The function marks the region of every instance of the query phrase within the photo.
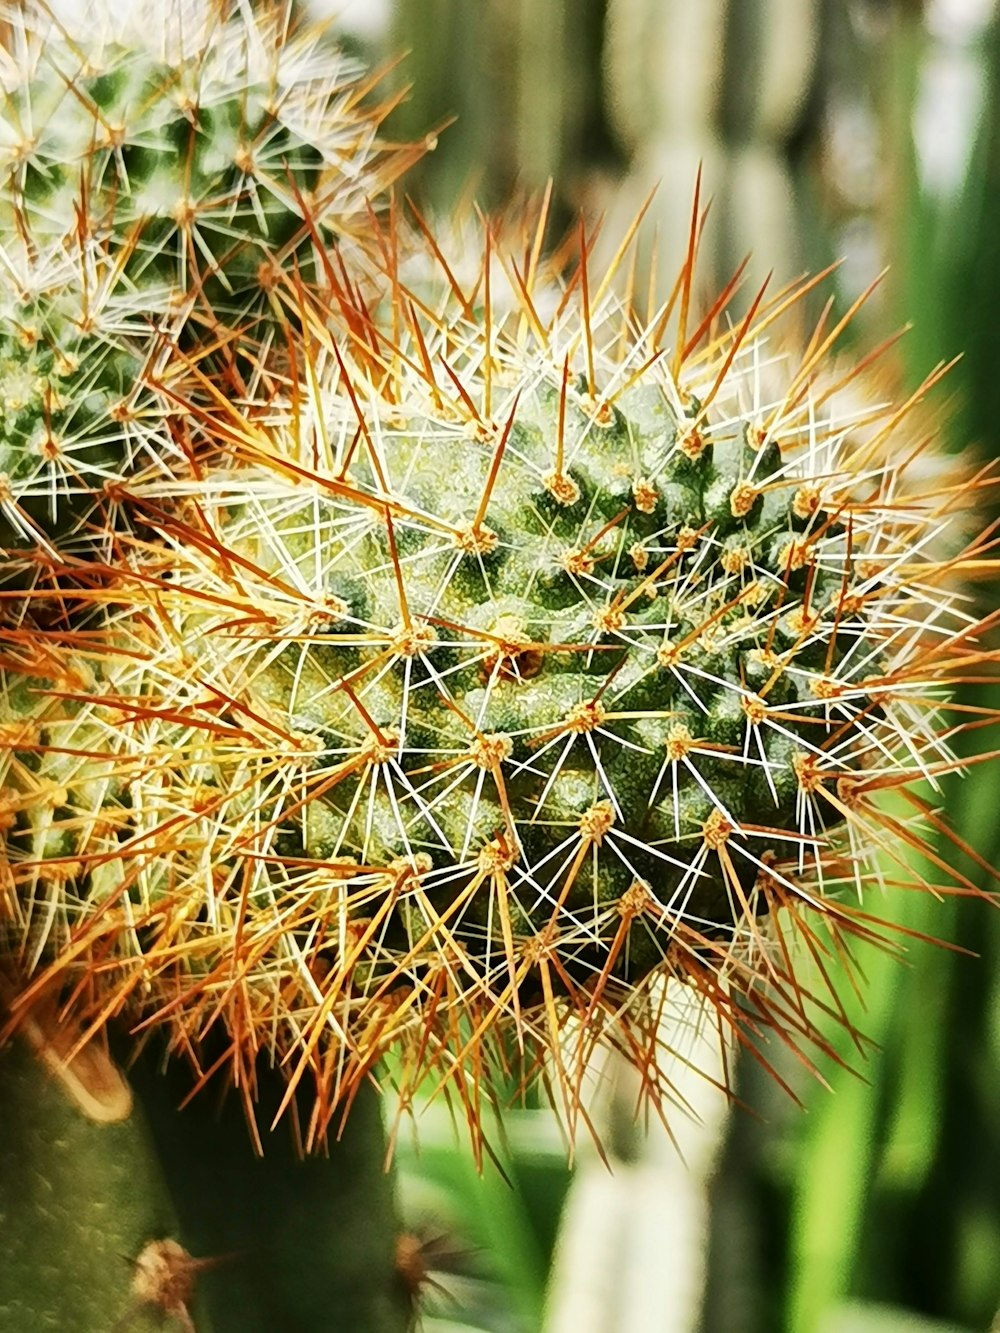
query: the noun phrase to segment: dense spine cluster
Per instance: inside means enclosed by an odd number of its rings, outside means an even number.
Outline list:
[[[86,525],[112,510],[114,484],[137,469],[164,471],[182,455],[168,428],[172,404],[154,388],[168,342],[181,323],[164,284],[137,289],[103,244],[89,236],[67,245],[52,245],[19,266],[0,250],[8,271],[0,302],[0,544],[9,554],[36,546],[53,553],[52,538],[60,536],[64,550],[89,549],[94,528]]]
[[[129,264],[136,274],[153,270],[187,287],[195,277],[213,276],[240,313],[255,307],[261,265],[305,261],[309,241],[356,237],[364,231],[371,199],[402,167],[410,152],[390,152],[377,142],[378,123],[387,109],[364,101],[374,82],[356,62],[340,53],[321,28],[296,28],[286,4],[206,3],[190,0],[164,7],[92,4],[60,14],[39,0],[11,13],[14,38],[0,68],[5,113],[2,151],[4,223],[36,240],[63,236],[82,210],[93,227],[113,230],[120,244],[133,243]]]
[[[845,418],[836,405],[867,382],[853,370],[831,375],[824,319],[799,360],[773,341],[782,319],[815,284],[758,296],[739,323],[724,323],[731,284],[698,326],[688,317],[698,216],[672,301],[643,317],[583,260],[563,281],[539,263],[541,229],[505,243],[486,233],[480,271],[463,287],[436,242],[408,288],[394,260],[413,238],[381,235],[386,298],[372,304],[348,284],[306,294],[297,275],[277,284],[274,299],[290,311],[286,366],[253,405],[190,401],[185,410],[210,442],[194,478],[136,478],[125,490],[134,532],[76,576],[74,621],[35,632],[31,606],[8,635],[3,726],[12,749],[4,774],[12,933],[36,977],[26,993],[58,987],[95,1021],[120,1010],[167,1026],[189,1055],[209,1029],[225,1030],[235,1070],[265,1044],[284,1057],[292,1086],[310,1069],[318,1092],[317,1128],[386,1051],[397,1046],[406,1097],[429,1070],[467,1096],[495,1051],[530,1074],[545,1051],[561,1051],[562,1102],[572,1115],[586,1051],[609,1040],[645,1068],[651,1097],[670,1095],[658,1058],[663,977],[683,980],[707,999],[727,1036],[775,1027],[798,1042],[823,1042],[809,1012],[837,1000],[804,994],[791,959],[796,934],[826,977],[847,936],[877,937],[876,920],[852,899],[874,877],[901,878],[927,806],[910,788],[952,768],[948,693],[987,654],[953,580],[968,552],[939,556],[963,487],[906,493],[923,448],[909,443],[904,419],[939,372],[901,408],[872,401]],[[913,817],[885,806],[898,791]]]
[[[328,246],[361,258],[371,210],[390,182],[421,150],[380,144],[378,126],[390,106],[371,97],[375,80],[337,48],[322,29],[296,27],[285,0],[256,5],[189,0],[166,6],[93,3],[59,13],[40,0],[2,12],[12,30],[8,49],[0,54],[0,320],[0,501],[4,510],[0,540],[7,549],[33,546],[94,520],[105,523],[115,505],[107,490],[137,467],[166,474],[191,445],[177,416],[172,386],[160,380],[164,344],[211,350],[213,374],[237,393],[242,385],[235,364],[276,336],[270,295],[282,269],[321,287]]]

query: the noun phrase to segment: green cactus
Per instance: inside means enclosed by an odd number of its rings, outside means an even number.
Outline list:
[[[313,240],[349,241],[365,232],[370,200],[413,154],[387,152],[377,143],[377,127],[385,109],[365,103],[372,80],[327,39],[322,29],[297,26],[285,0],[258,6],[188,0],[178,7],[98,5],[75,18],[58,16],[40,0],[18,11],[4,74],[3,217],[35,238],[62,237],[76,217],[133,249],[127,265],[135,275],[151,272],[189,292],[210,275],[229,296],[231,313],[242,320],[259,307],[262,267],[298,262],[307,268]]]
[[[174,398],[156,375],[164,340],[178,338],[204,369],[209,356],[217,378],[232,361],[238,332],[243,353],[276,337],[269,297],[280,269],[298,271],[304,283],[323,279],[316,259],[326,243],[360,257],[373,201],[420,150],[380,145],[377,128],[387,108],[368,97],[373,80],[316,28],[297,28],[285,0],[257,6],[195,0],[171,7],[98,5],[63,20],[41,0],[34,0],[11,15],[12,37],[0,63],[3,127],[0,143],[0,271],[5,279],[0,311],[0,400],[1,546],[11,550],[62,538],[115,511],[114,486],[138,467],[168,472],[192,446],[165,425],[176,414]],[[231,375],[232,393],[245,387]]]
[[[304,1161],[289,1132],[269,1137],[265,1157],[258,1156],[245,1132],[242,1111],[233,1099],[220,1112],[207,1099],[179,1114],[174,1108],[187,1092],[185,1073],[178,1065],[165,1076],[149,1052],[130,1070],[131,1093],[108,1057],[88,1049],[67,1066],[48,1060],[63,1072],[57,1080],[21,1043],[0,1052],[0,1094],[5,1130],[0,1151],[0,1204],[5,1260],[0,1273],[0,1324],[19,1333],[37,1333],[56,1328],[77,1333],[140,1333],[156,1329],[192,1333],[298,1333],[341,1326],[363,1333],[400,1333],[408,1325],[408,1297],[395,1267],[392,1181],[385,1173],[379,1102],[370,1090],[363,1094],[344,1133],[325,1153]],[[262,1115],[278,1105],[281,1083],[264,1067],[254,1073],[254,1095]]]
[[[825,315],[800,356],[777,340],[814,282],[756,296],[739,323],[727,323],[735,280],[696,322],[692,300],[701,211],[696,194],[688,253],[666,307],[640,312],[626,277],[635,224],[598,280],[584,233],[575,270],[542,260],[545,208],[452,259],[419,216],[423,244],[392,209],[385,227],[360,201],[408,156],[372,149],[380,111],[357,111],[364,80],[286,33],[286,8],[206,5],[144,42],[107,14],[85,43],[35,7],[16,17],[3,77],[11,136],[0,209],[9,290],[0,334],[4,545],[16,554],[0,606],[0,967],[7,1034],[60,1018],[59,1069],[104,1038],[123,1045],[147,1125],[127,1139],[140,1197],[120,1218],[138,1316],[162,1314],[182,1327],[322,1329],[335,1308],[357,1329],[398,1329],[407,1317],[391,1261],[391,1186],[381,1175],[385,1146],[369,1082],[393,1086],[402,1113],[424,1088],[456,1099],[482,1152],[481,1097],[514,1094],[541,1073],[571,1126],[586,1113],[582,1088],[590,1056],[609,1045],[639,1069],[642,1095],[664,1116],[674,1097],[670,1062],[685,1046],[663,1023],[678,985],[714,1018],[720,1042],[830,1049],[817,1019],[847,1018],[835,990],[856,939],[880,938],[877,917],[851,899],[872,881],[965,892],[972,886],[939,859],[932,887],[904,866],[936,817],[921,789],[955,766],[951,742],[982,719],[947,709],[950,692],[993,660],[957,582],[984,555],[957,517],[970,486],[928,478],[911,417],[939,371],[898,408],[858,368],[835,369]],[[85,1189],[52,1225],[87,1228],[99,1213],[101,1156],[120,1149],[87,1133],[47,1167],[42,1135],[29,1144],[43,1188]],[[50,1324],[28,1206],[7,1194],[0,1206],[17,1219],[19,1261],[0,1306]],[[348,1197],[335,1199],[323,1164],[288,1162],[284,1133],[305,1153],[333,1152]],[[29,1081],[14,1063],[5,1102],[22,1132]],[[94,1261],[95,1291],[125,1301],[104,1246]],[[336,1153],[340,1116],[368,1096],[353,1145]],[[204,1087],[217,1079],[230,1091],[220,1120]],[[231,1121],[245,1113],[263,1166]],[[104,1205],[121,1194],[121,1170],[109,1170]],[[63,1136],[65,1106],[44,1121]]]
[[[799,363],[772,350],[764,332],[809,285],[754,304],[738,327],[688,326],[691,262],[678,288],[671,358],[660,344],[669,309],[636,334],[632,313],[579,268],[566,289],[516,267],[525,242],[487,240],[483,269],[467,294],[453,274],[408,293],[395,280],[385,325],[362,306],[342,352],[314,307],[303,386],[251,419],[222,406],[215,424],[226,450],[193,484],[135,484],[128,501],[147,532],[101,573],[91,613],[73,632],[19,640],[19,664],[6,689],[12,857],[23,953],[43,969],[44,984],[66,986],[101,958],[100,1004],[163,1019],[181,1047],[217,1026],[237,1045],[252,1031],[284,1060],[292,1090],[308,1072],[317,1086],[316,1133],[390,1046],[404,1046],[404,1100],[427,1072],[465,1092],[467,1064],[516,1034],[527,1078],[544,1048],[607,1039],[643,1050],[655,1037],[657,984],[666,975],[696,988],[743,1037],[761,1024],[822,1044],[809,1012],[831,1001],[806,995],[785,951],[789,934],[828,950],[873,927],[837,890],[863,883],[874,846],[919,841],[919,831],[881,799],[954,766],[945,737],[947,692],[968,666],[969,627],[946,580],[962,562],[924,549],[944,525],[952,492],[906,498],[910,466],[896,461],[908,411],[874,404],[839,417],[845,390],[863,399],[863,376],[831,377],[819,337]],[[568,1074],[562,1086],[568,1115],[578,1109]]]

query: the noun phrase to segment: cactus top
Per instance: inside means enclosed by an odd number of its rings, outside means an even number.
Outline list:
[[[79,218],[116,232],[122,243],[136,229],[134,268],[165,268],[164,251],[179,271],[221,271],[224,285],[234,286],[233,259],[243,253],[243,280],[309,231],[307,223],[340,238],[365,228],[369,203],[401,167],[376,141],[383,108],[364,102],[373,82],[355,61],[341,54],[320,28],[295,28],[289,6],[280,0],[254,7],[236,0],[128,5],[93,2],[61,9],[37,2],[15,7],[10,19],[14,34],[0,58],[0,89],[4,104],[0,157],[4,223],[16,212],[34,235],[63,236]],[[179,272],[185,290],[191,280]]]

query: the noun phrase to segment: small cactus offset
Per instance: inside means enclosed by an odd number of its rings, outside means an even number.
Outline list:
[[[918,787],[955,768],[949,692],[993,657],[954,585],[968,551],[947,544],[969,490],[948,481],[932,492],[907,420],[941,369],[900,407],[868,397],[865,368],[832,369],[828,351],[841,326],[817,329],[803,355],[781,350],[778,328],[815,283],[757,296],[742,319],[723,323],[732,284],[699,323],[689,306],[698,224],[671,303],[645,320],[582,260],[562,283],[538,259],[542,220],[512,242],[486,234],[479,274],[464,288],[436,243],[411,291],[390,271],[382,311],[337,292],[334,314],[287,284],[304,327],[288,331],[301,372],[252,413],[221,401],[205,430],[220,442],[194,482],[136,481],[128,501],[145,535],[120,542],[116,563],[93,562],[76,624],[12,631],[4,723],[13,747],[6,777],[13,921],[37,991],[70,994],[83,1022],[114,1012],[164,1026],[175,1049],[194,1052],[207,1032],[222,1033],[236,1083],[268,1045],[288,1073],[286,1104],[301,1083],[317,1098],[306,1144],[319,1143],[331,1116],[393,1046],[404,1103],[427,1075],[453,1088],[477,1124],[472,1085],[486,1086],[492,1061],[520,1063],[527,1079],[554,1055],[557,1098],[570,1121],[579,1111],[578,1069],[603,1041],[653,1065],[668,977],[695,988],[740,1041],[771,1027],[798,1045],[825,1044],[814,1016],[838,1005],[830,958],[879,933],[877,916],[857,900],[871,882],[919,881],[904,862],[936,817]],[[795,969],[794,937],[818,962],[832,994],[808,994]],[[669,1099],[669,1078],[651,1067],[644,1083],[653,1100]]]
[[[137,273],[153,270],[187,290],[210,275],[229,293],[238,316],[258,307],[262,265],[306,264],[310,241],[360,239],[367,227],[370,203],[404,168],[416,150],[387,148],[377,141],[378,125],[390,107],[367,101],[376,80],[338,50],[321,27],[302,27],[284,0],[252,7],[234,0],[182,0],[177,4],[114,5],[104,0],[61,10],[35,0],[10,12],[13,36],[0,68],[5,101],[3,222],[32,239],[63,236],[82,215],[94,228],[113,230],[120,245],[130,244],[129,266]]]
[[[115,511],[114,484],[138,466],[169,471],[192,447],[176,421],[170,389],[158,380],[165,340],[214,350],[217,375],[235,358],[235,331],[267,344],[269,294],[280,269],[314,278],[324,243],[360,255],[372,210],[394,177],[422,150],[380,144],[378,127],[389,107],[370,96],[376,80],[338,50],[321,28],[297,28],[285,0],[259,6],[191,0],[175,5],[117,5],[101,0],[58,14],[42,0],[31,0],[6,15],[13,34],[0,59],[0,229],[3,335],[0,341],[0,506],[0,542],[7,550],[33,546],[107,520]]]

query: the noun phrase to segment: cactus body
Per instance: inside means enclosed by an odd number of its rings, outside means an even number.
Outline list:
[[[139,1332],[162,1326],[162,1315],[136,1301],[132,1289],[135,1272],[132,1263],[150,1240],[176,1235],[177,1219],[160,1164],[151,1149],[149,1132],[140,1115],[116,1112],[112,1123],[101,1123],[87,1116],[20,1043],[0,1052],[0,1088],[5,1128],[1,1157],[0,1214],[5,1240],[5,1260],[0,1277],[0,1321],[5,1327],[29,1333],[52,1329],[132,1328]],[[210,1325],[199,1321],[199,1329],[207,1333]]]
[[[86,1098],[87,1111],[20,1043],[0,1051],[0,1095],[6,1128],[0,1151],[0,1220],[3,1224],[5,1259],[0,1275],[0,1322],[18,1333],[174,1330],[186,1333],[268,1333],[278,1327],[291,1333],[342,1326],[363,1333],[400,1333],[408,1326],[406,1297],[393,1265],[392,1179],[384,1173],[383,1140],[375,1094],[363,1095],[347,1131],[326,1156],[303,1161],[286,1129],[267,1140],[264,1158],[255,1154],[235,1101],[221,1111],[207,1099],[183,1113],[174,1108],[186,1091],[185,1073],[178,1066],[166,1078],[150,1052],[129,1072],[136,1093],[131,1106],[112,1105],[104,1123],[94,1118],[94,1098]],[[280,1096],[280,1082],[263,1067],[255,1072],[255,1096],[272,1112]]]
[[[233,333],[266,344],[275,332],[268,322],[269,296],[281,267],[315,281],[317,245],[332,242],[359,255],[372,203],[415,151],[381,149],[376,136],[384,109],[365,99],[372,81],[317,29],[295,30],[288,5],[184,4],[115,7],[103,0],[61,19],[41,3],[18,8],[11,20],[13,36],[0,64],[4,130],[0,143],[0,269],[5,275],[0,352],[0,467],[4,515],[0,543],[9,550],[67,537],[95,515],[115,510],[105,493],[140,466],[168,472],[184,450],[164,427],[176,404],[155,374],[166,337],[178,338],[206,371],[206,346],[217,375],[232,358]]]
[[[418,214],[425,249],[393,208],[385,228],[367,202],[414,151],[381,152],[374,139],[383,108],[362,108],[366,83],[315,38],[294,35],[288,7],[206,3],[160,8],[155,32],[101,5],[72,31],[46,5],[2,11],[12,37],[0,67],[0,1037],[57,1013],[74,1050],[109,1024],[162,1040],[193,1071],[197,1090],[220,1074],[239,1095],[177,1115],[188,1087],[181,1060],[166,1075],[141,1046],[135,1079],[153,1138],[130,1139],[143,1185],[135,1210],[122,1208],[137,1317],[164,1315],[190,1328],[193,1254],[204,1272],[198,1328],[396,1328],[407,1318],[392,1261],[390,1187],[368,1189],[385,1157],[373,1103],[348,1151],[347,1198],[329,1191],[322,1166],[285,1161],[265,1130],[286,1116],[296,1150],[328,1150],[377,1068],[407,1108],[428,1079],[460,1100],[475,1137],[483,1095],[524,1087],[541,1072],[571,1122],[580,1114],[586,1068],[602,1044],[637,1068],[641,1090],[662,1116],[675,1096],[665,1024],[672,982],[713,1011],[724,1061],[729,1039],[831,1048],[815,1015],[841,1017],[833,969],[850,969],[854,940],[880,939],[878,919],[852,897],[878,880],[946,891],[974,887],[938,856],[931,887],[907,869],[937,819],[922,790],[954,768],[950,743],[981,718],[947,711],[950,692],[996,658],[960,597],[956,577],[989,542],[942,544],[969,492],[951,478],[929,485],[908,420],[936,373],[900,407],[886,402],[863,366],[840,372],[825,314],[800,355],[779,341],[782,319],[814,285],[802,283],[751,301],[746,317],[729,323],[737,279],[700,319],[691,311],[701,203],[696,193],[687,256],[666,306],[639,313],[626,260],[639,218],[598,280],[584,233],[575,269],[541,259],[548,218],[528,215],[469,255],[447,258]],[[47,1319],[25,1207],[14,1283],[0,1295],[17,1317]],[[139,1249],[163,1163],[180,1234]],[[93,1197],[81,1147],[38,1173],[82,1179]],[[94,1264],[101,1299],[121,1297],[104,1248]],[[29,1118],[17,1069],[7,1097],[20,1132]],[[229,1123],[244,1110],[265,1164]],[[812,957],[816,992],[800,978],[795,942]],[[112,1205],[123,1187],[120,1163],[107,1182]]]
[[[62,235],[81,210],[92,225],[135,247],[127,262],[134,273],[156,273],[188,290],[199,277],[213,276],[229,294],[235,313],[243,316],[258,305],[260,265],[298,258],[304,265],[313,229],[339,240],[363,231],[369,200],[395,170],[375,143],[379,113],[363,105],[367,84],[361,67],[337,51],[318,29],[295,30],[288,5],[210,4],[187,0],[182,5],[118,8],[99,2],[61,20],[43,5],[30,5],[15,19],[16,36],[2,69],[6,141],[2,152],[5,224],[16,216],[35,239]]]
[[[185,1042],[207,1021],[272,1041],[292,1057],[293,1083],[312,1067],[326,1113],[398,1039],[417,1052],[408,1080],[429,1062],[451,1079],[485,1032],[554,1043],[567,1016],[612,1012],[643,1031],[655,978],[677,975],[712,998],[723,974],[764,1020],[816,1037],[775,938],[812,915],[836,938],[869,929],[837,896],[893,821],[878,796],[952,763],[939,733],[954,644],[967,630],[924,542],[948,506],[906,503],[907,468],[884,455],[901,413],[877,404],[841,420],[836,385],[810,390],[810,366],[776,354],[764,339],[772,308],[723,334],[704,325],[670,361],[601,285],[592,303],[585,271],[570,286],[504,295],[487,245],[483,310],[450,278],[409,295],[410,327],[383,326],[359,309],[370,356],[337,350],[314,307],[310,390],[275,399],[251,421],[231,412],[218,424],[229,443],[195,484],[136,486],[130,501],[153,538],[129,545],[85,625],[89,652],[69,651],[54,631],[47,663],[26,646],[23,671],[38,681],[6,690],[7,729],[33,743],[9,766],[12,853],[24,950],[57,978],[73,975],[96,949],[116,1006],[160,1004]],[[762,968],[777,999],[756,998]]]

